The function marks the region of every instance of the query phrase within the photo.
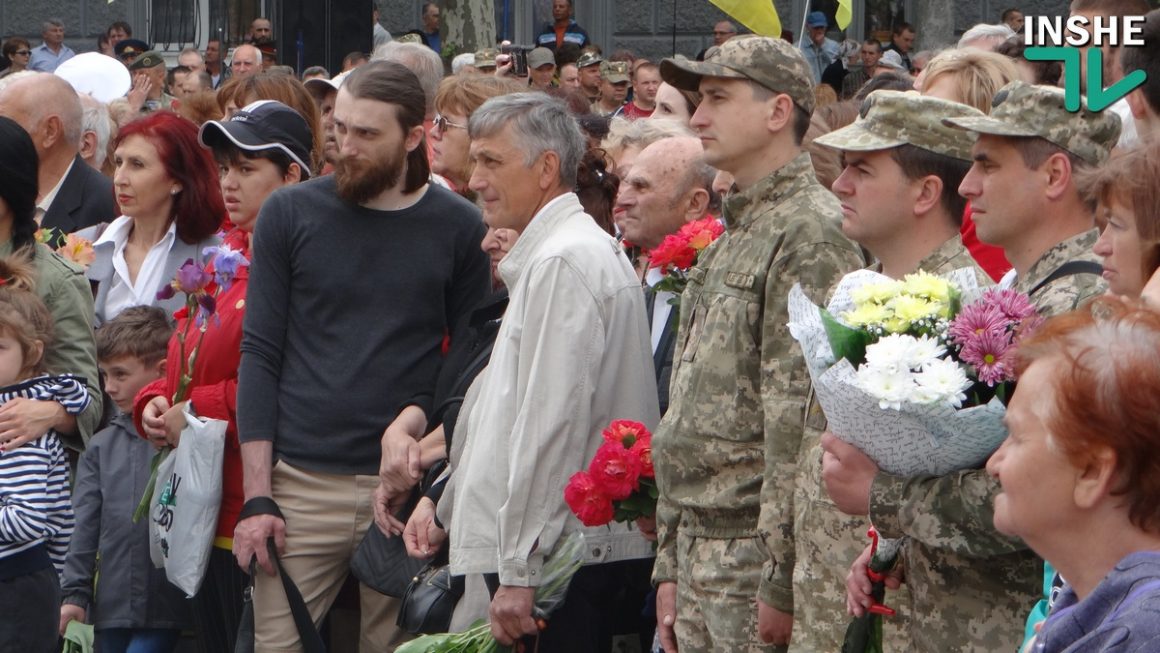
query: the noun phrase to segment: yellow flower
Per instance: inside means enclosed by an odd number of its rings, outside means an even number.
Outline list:
[[[890,315],[890,313],[885,306],[870,302],[861,304],[853,311],[846,312],[842,316],[845,321],[851,326],[856,327],[864,327],[868,325],[883,323]]]
[[[884,282],[867,284],[854,289],[851,293],[851,296],[855,303],[860,306],[869,303],[884,304],[892,297],[902,291],[902,284],[897,281],[888,281]]]
[[[952,290],[952,286],[946,279],[922,271],[907,275],[904,279],[904,285],[903,292],[937,302],[948,303]]]
[[[902,294],[893,298],[887,303],[887,307],[892,310],[897,319],[910,323],[935,315],[940,307],[939,303],[932,303],[923,298],[907,294]]]

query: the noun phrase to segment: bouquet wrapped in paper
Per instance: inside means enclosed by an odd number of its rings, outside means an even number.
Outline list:
[[[1007,435],[1002,419],[1014,379],[1012,361],[1015,344],[1042,321],[1027,296],[1009,289],[979,289],[974,271],[960,268],[944,278],[919,272],[899,281],[866,269],[852,273],[840,280],[826,309],[814,305],[796,285],[791,291],[788,308],[790,334],[800,343],[819,403],[835,436],[859,448],[887,472],[898,475],[941,474],[980,466]],[[890,610],[880,607],[852,623],[843,652],[880,651],[881,616]],[[881,573],[892,567],[902,540],[876,540],[875,554],[870,566],[878,601],[881,597]]]

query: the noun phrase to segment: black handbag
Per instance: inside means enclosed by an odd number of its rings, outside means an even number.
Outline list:
[[[410,634],[434,634],[448,632],[455,607],[464,592],[464,576],[451,576],[449,564],[431,564],[417,574],[410,583],[403,597],[396,622],[399,627]]]
[[[283,585],[304,653],[326,653],[326,648],[298,588],[283,568],[277,553],[273,538],[267,538],[268,555],[274,562]],[[244,593],[244,603],[234,653],[253,653],[255,649],[255,622],[252,597],[255,579],[258,573],[256,555],[250,560],[250,582]]]
[[[404,596],[413,578],[427,565],[426,561],[412,558],[408,555],[401,536],[387,537],[376,524],[372,523],[350,562],[351,572],[359,581],[378,592],[393,597],[400,598]]]

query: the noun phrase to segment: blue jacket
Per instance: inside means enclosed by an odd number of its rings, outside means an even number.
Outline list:
[[[1105,652],[1126,653],[1131,652],[1148,653],[1160,651],[1160,552],[1147,551],[1133,553],[1122,559],[1087,598],[1080,602],[1071,587],[1065,586],[1054,605],[1036,640],[1035,653],[1084,653]]]
[[[565,32],[563,41],[566,43],[572,43],[582,48],[590,44],[590,39],[586,31],[573,20],[569,24]],[[554,52],[557,46],[556,41],[556,32],[554,23],[545,23],[537,37],[535,45],[547,48]]]

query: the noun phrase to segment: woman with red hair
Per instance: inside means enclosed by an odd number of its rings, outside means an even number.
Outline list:
[[[109,224],[94,244],[95,259],[88,271],[88,278],[98,284],[95,306],[95,325],[99,326],[130,306],[157,305],[171,312],[184,305],[184,297],[179,295],[167,300],[157,300],[157,292],[170,282],[177,268],[188,259],[202,260],[202,248],[218,244],[217,232],[226,213],[218,181],[217,167],[210,153],[199,145],[197,126],[171,112],[158,112],[125,125],[120,131],[114,146],[114,193],[123,215]]]
[[[1089,308],[1052,318],[1019,349],[1017,367],[1022,374],[1005,417],[1010,435],[986,466],[1002,489],[994,500],[994,525],[999,532],[1018,537],[1056,569],[1064,583],[1030,650],[1037,652],[1160,651],[1160,507],[1160,370],[1155,353],[1160,349],[1160,314],[1132,302],[1100,297]]]

